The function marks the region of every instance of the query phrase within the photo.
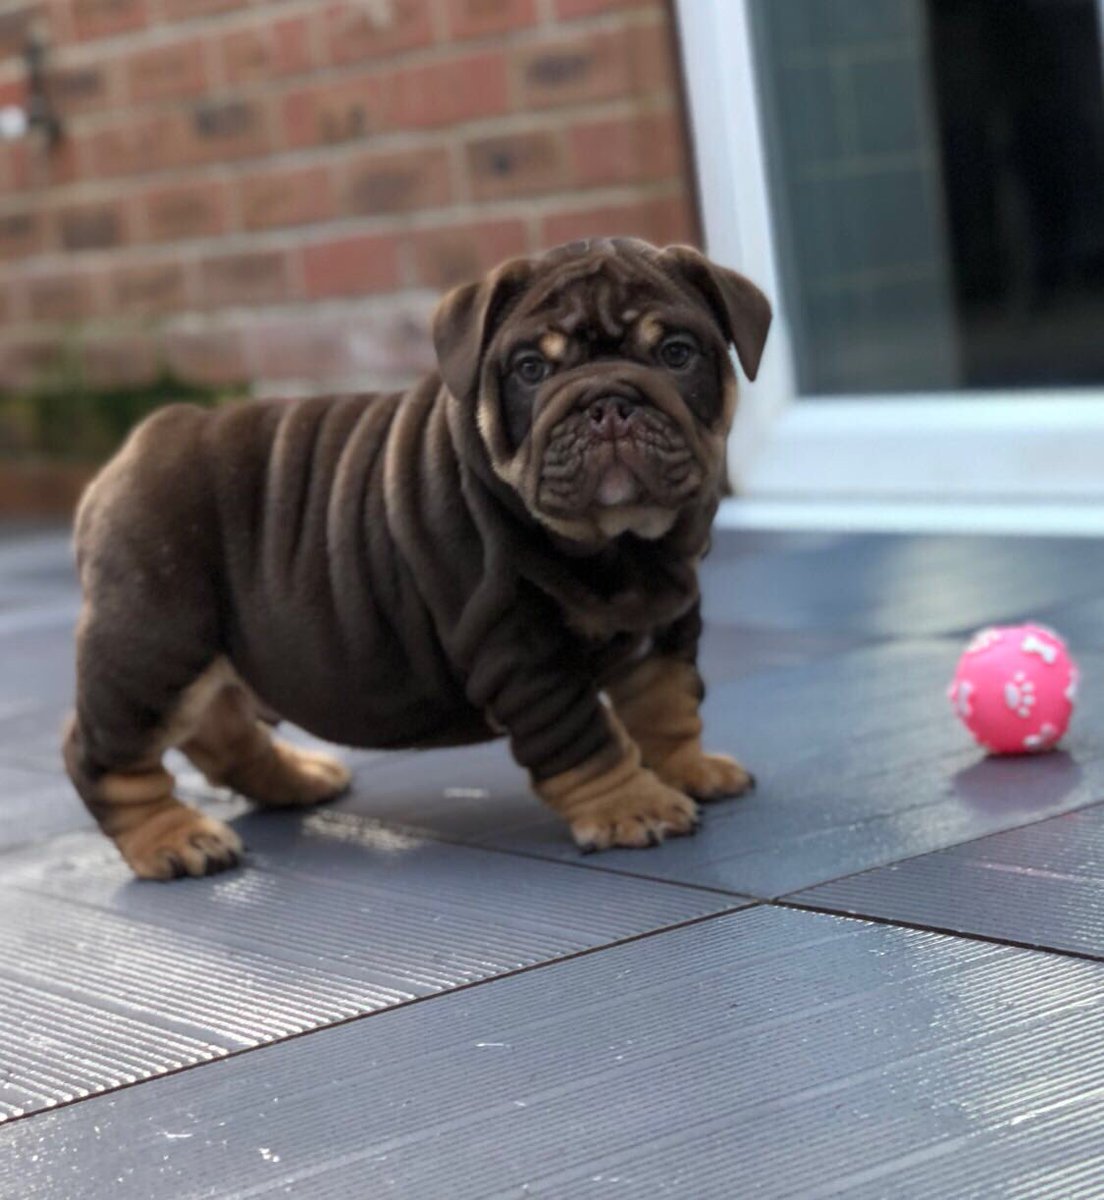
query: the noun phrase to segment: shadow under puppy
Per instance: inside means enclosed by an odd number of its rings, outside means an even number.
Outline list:
[[[172,405],[144,421],[90,487],[77,513],[76,543],[84,606],[78,630],[76,710],[63,747],[69,775],[89,809],[138,876],[159,879],[217,871],[238,861],[242,844],[230,827],[177,801],[161,755],[176,746],[211,780],[268,807],[300,806],[332,798],[349,784],[340,762],[275,740],[258,714],[270,710],[331,741],[365,747],[461,745],[505,735],[538,794],[567,820],[580,847],[645,846],[697,828],[697,800],[740,794],[752,780],[734,760],[703,751],[697,647],[700,630],[697,572],[717,506],[737,388],[728,345],[753,379],[770,323],[770,305],[753,283],[688,249],[616,239],[577,243],[501,266],[483,281],[452,291],[437,310],[433,330],[440,370],[406,393],[246,404],[216,411]]]

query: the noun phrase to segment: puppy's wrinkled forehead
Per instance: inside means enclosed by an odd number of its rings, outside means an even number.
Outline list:
[[[597,243],[575,243],[542,259],[538,273],[511,313],[508,323],[512,342],[530,338],[550,360],[561,361],[572,343],[605,344],[614,349],[630,338],[648,348],[664,334],[663,317],[696,324],[701,320],[687,294],[642,255],[610,240]]]

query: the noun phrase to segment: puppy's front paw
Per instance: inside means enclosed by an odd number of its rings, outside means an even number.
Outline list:
[[[239,863],[244,847],[237,834],[224,823],[173,800],[129,831],[115,835],[114,840],[124,859],[139,878],[164,881],[185,876],[203,876],[227,869]]]
[[[641,848],[658,845],[668,836],[686,835],[696,832],[699,822],[698,806],[686,795],[668,786],[650,771],[638,770],[617,790],[590,801],[571,814],[570,827],[576,844],[585,852],[618,847]]]
[[[755,785],[754,777],[730,756],[705,753],[697,745],[675,754],[657,768],[657,772],[664,781],[683,792],[705,802],[737,797],[751,790]]]

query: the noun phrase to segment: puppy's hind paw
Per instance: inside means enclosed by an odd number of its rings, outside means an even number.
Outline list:
[[[229,869],[240,862],[244,852],[243,844],[237,834],[224,823],[177,802],[172,802],[131,830],[115,836],[114,840],[124,859],[139,878],[164,881],[187,876],[203,876]]]
[[[351,773],[346,765],[329,754],[304,749],[274,738],[266,753],[253,762],[236,768],[226,779],[231,787],[263,807],[276,808],[308,807],[330,801],[348,790],[351,782]]]
[[[739,797],[755,788],[755,777],[730,756],[706,753],[696,748],[676,754],[657,768],[657,772],[664,781],[703,802]]]

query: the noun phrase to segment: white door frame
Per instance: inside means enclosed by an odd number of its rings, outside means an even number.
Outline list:
[[[743,271],[773,299],[774,321],[756,383],[742,382],[740,407],[730,443],[729,470],[735,485],[744,490],[750,465],[761,456],[774,424],[794,400],[795,390],[787,317],[779,302],[779,274],[770,215],[767,167],[758,110],[755,63],[745,0],[676,0],[681,46],[694,144],[698,187],[707,250],[716,262]]]
[[[1054,506],[1089,505],[1093,512],[1104,497],[1104,387],[1047,393],[1003,392],[936,393],[910,396],[817,396],[798,399],[790,332],[778,268],[748,0],[676,0],[706,244],[712,257],[749,275],[773,297],[776,317],[759,380],[743,387],[741,407],[730,448],[730,472],[742,496],[774,505],[805,502],[963,504]],[[1104,533],[1104,506],[1100,507],[1099,525]],[[1104,0],[1098,1],[1104,29]]]

